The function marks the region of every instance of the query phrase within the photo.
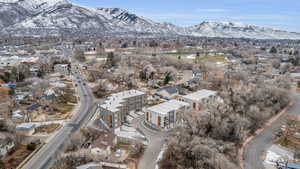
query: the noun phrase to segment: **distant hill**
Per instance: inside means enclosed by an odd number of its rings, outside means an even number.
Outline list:
[[[170,23],[164,22],[160,23],[141,17],[122,9],[116,8],[91,8],[73,4],[66,0],[0,0],[0,34],[5,35],[24,36],[26,35],[31,36],[82,35],[104,35],[123,34],[127,35],[144,34],[166,36],[175,35],[182,35],[202,37],[202,36],[211,37],[240,38],[267,39],[300,39],[300,34],[296,33],[290,32],[252,25],[229,22],[204,22],[198,25],[187,27],[180,27]]]

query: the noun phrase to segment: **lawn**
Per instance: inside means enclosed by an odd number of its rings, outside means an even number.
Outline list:
[[[189,54],[185,53],[183,54],[179,53],[176,53],[172,54],[167,54],[167,55],[169,58],[178,60],[178,57],[181,56],[181,60],[185,61],[186,62],[193,62],[194,60],[195,59],[190,59],[186,57],[189,56],[196,56],[193,54]]]
[[[74,106],[75,105],[65,104],[55,104],[54,107],[56,109],[60,112],[63,113],[68,113],[68,112],[72,111],[72,110]]]
[[[206,55],[208,56],[201,56],[200,59],[206,62],[217,62],[226,63],[229,61],[227,61],[225,56],[221,55],[215,56]]]
[[[59,124],[50,124],[48,125],[40,126],[36,128],[35,129],[35,134],[38,133],[44,133],[48,134],[52,133],[60,128],[62,126]]]
[[[26,159],[26,157],[32,153],[32,151],[28,150],[27,151],[27,147],[22,145],[23,146],[20,146],[14,151],[10,154],[4,159],[5,166],[7,169],[12,168],[17,168],[18,165],[22,163],[22,161]]]
[[[204,62],[209,62],[218,63],[216,62],[226,63],[228,62],[226,58],[226,56],[222,55],[212,56],[208,55],[206,56],[200,56],[200,60]],[[185,61],[186,62],[194,62],[194,59],[188,58],[187,57],[187,56],[191,56],[195,57],[195,54],[191,54],[183,53],[185,54],[176,53],[174,54],[167,54],[167,55],[169,58],[178,60],[178,57],[181,56],[181,60]]]
[[[297,144],[297,141],[290,137],[287,137],[283,136],[283,137],[276,141],[275,143],[284,147],[293,149],[298,148],[300,148],[299,142],[299,140]]]

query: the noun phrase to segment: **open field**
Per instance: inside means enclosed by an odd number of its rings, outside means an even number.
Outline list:
[[[59,130],[57,129],[61,128],[61,124],[48,124],[50,125],[45,125],[37,127],[35,130],[35,135],[36,133],[40,133],[44,134],[43,133],[47,134],[54,133],[52,132]]]
[[[211,55],[207,55],[205,56],[200,56],[200,60],[207,63],[226,63],[228,62],[226,58],[226,56],[222,55],[213,56]],[[181,60],[192,63],[193,62],[194,62],[196,55],[194,54],[185,54],[176,53],[172,54],[167,54],[167,57],[178,60],[180,55],[181,59]]]
[[[10,169],[12,169],[17,168],[17,167],[22,161],[26,159],[26,157],[30,155],[33,151],[27,149],[27,147],[23,145],[20,146],[8,156],[4,159],[5,167],[5,168]]]

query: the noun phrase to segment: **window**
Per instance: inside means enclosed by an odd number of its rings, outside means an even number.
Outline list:
[[[160,126],[161,122],[161,117],[159,115],[157,118],[157,124],[160,128],[161,124]]]
[[[150,114],[151,113],[147,112],[146,117],[146,121],[149,121],[149,118]]]
[[[111,129],[113,126],[113,116],[111,115],[109,115],[109,124],[108,124]]]

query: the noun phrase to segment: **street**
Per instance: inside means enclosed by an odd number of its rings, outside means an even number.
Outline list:
[[[138,168],[139,169],[155,169],[157,159],[161,150],[163,146],[164,139],[164,135],[160,132],[151,130],[143,125],[144,117],[143,115],[142,117],[140,117],[133,122],[135,127],[141,130],[146,137],[148,141],[148,145],[139,163]]]
[[[77,86],[78,92],[80,99],[81,104],[78,112],[74,114],[72,118],[69,123],[64,126],[55,137],[50,140],[21,168],[24,169],[49,169],[53,163],[54,163],[59,152],[63,151],[64,144],[67,144],[71,134],[72,134],[81,128],[94,114],[92,110],[94,102],[94,98],[92,92],[87,86],[83,84],[83,78],[78,72],[77,74],[75,69],[74,74],[74,79],[76,79]],[[73,63],[71,67],[75,66]]]
[[[268,128],[262,133],[258,136],[257,135],[256,139],[251,142],[246,149],[245,152],[244,156],[245,166],[246,169],[264,169],[263,161],[262,156],[264,152],[266,152],[267,149],[271,147],[273,143],[272,139],[274,132],[278,130],[281,126],[281,121],[282,123],[283,118],[279,118],[276,122],[274,122],[272,126]],[[295,97],[295,104],[289,109],[288,113],[293,113],[291,114],[299,113],[300,109],[300,96],[298,95],[296,96]]]

